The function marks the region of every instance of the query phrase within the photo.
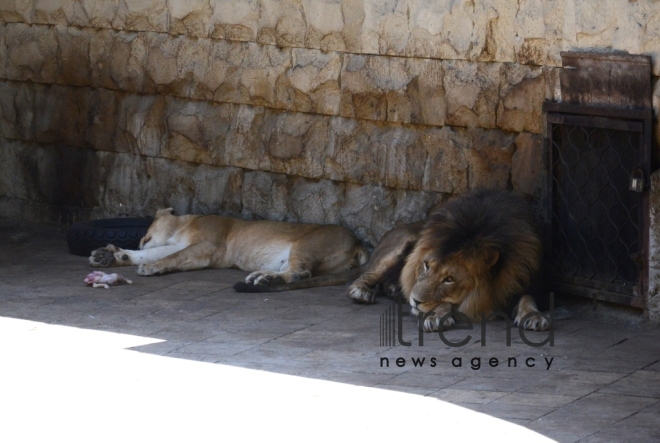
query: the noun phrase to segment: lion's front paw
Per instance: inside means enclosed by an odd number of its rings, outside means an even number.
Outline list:
[[[93,250],[89,258],[90,265],[94,267],[106,267],[130,265],[130,260],[125,251],[111,244],[101,248]]]
[[[439,329],[446,330],[452,327],[456,323],[453,317],[449,316],[443,321],[442,328],[440,324],[444,315],[437,315],[432,315],[424,319],[424,323],[423,328],[424,332],[435,332],[439,330]]]
[[[544,316],[539,313],[532,313],[531,316],[529,312],[526,315],[518,314],[514,321],[514,325],[518,326],[522,323],[524,330],[544,331],[549,329],[549,322]]]
[[[283,281],[282,277],[278,274],[274,272],[268,271],[255,271],[247,276],[245,280],[248,284],[267,286],[274,283],[278,283]]]
[[[147,276],[161,275],[163,273],[163,269],[155,263],[151,263],[147,264],[142,264],[138,266],[137,273],[138,275]]]
[[[347,293],[350,298],[357,302],[362,303],[375,303],[375,291],[363,285],[351,285],[348,289]]]

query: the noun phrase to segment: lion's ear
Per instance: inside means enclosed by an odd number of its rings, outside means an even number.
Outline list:
[[[490,268],[491,268],[498,262],[500,255],[498,250],[494,249],[489,249],[485,252],[484,257],[484,258],[486,265]]]
[[[163,209],[159,209],[156,213],[155,218],[157,219],[163,216],[172,214],[173,208],[171,207],[169,208]]]

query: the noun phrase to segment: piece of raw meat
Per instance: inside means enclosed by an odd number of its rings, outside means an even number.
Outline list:
[[[87,275],[87,277],[83,280],[86,284],[96,288],[102,287],[108,290],[110,286],[114,286],[123,283],[132,284],[132,281],[127,279],[120,274],[117,273],[107,274],[101,271],[94,271]]]

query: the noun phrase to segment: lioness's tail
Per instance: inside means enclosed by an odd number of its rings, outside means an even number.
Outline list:
[[[238,292],[249,292],[253,293],[272,292],[278,292],[326,286],[342,285],[352,281],[358,278],[362,271],[362,267],[358,267],[349,270],[334,274],[316,276],[309,278],[288,283],[271,285],[267,286],[263,285],[255,285],[244,282],[239,282],[234,285],[233,289]]]

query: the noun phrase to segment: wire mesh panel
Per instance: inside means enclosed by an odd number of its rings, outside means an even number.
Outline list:
[[[645,243],[645,193],[629,190],[631,179],[638,173],[641,178],[648,169],[644,123],[640,121],[558,113],[549,113],[547,117],[551,156],[551,231],[553,280],[557,290],[640,306],[640,277],[644,271]]]

